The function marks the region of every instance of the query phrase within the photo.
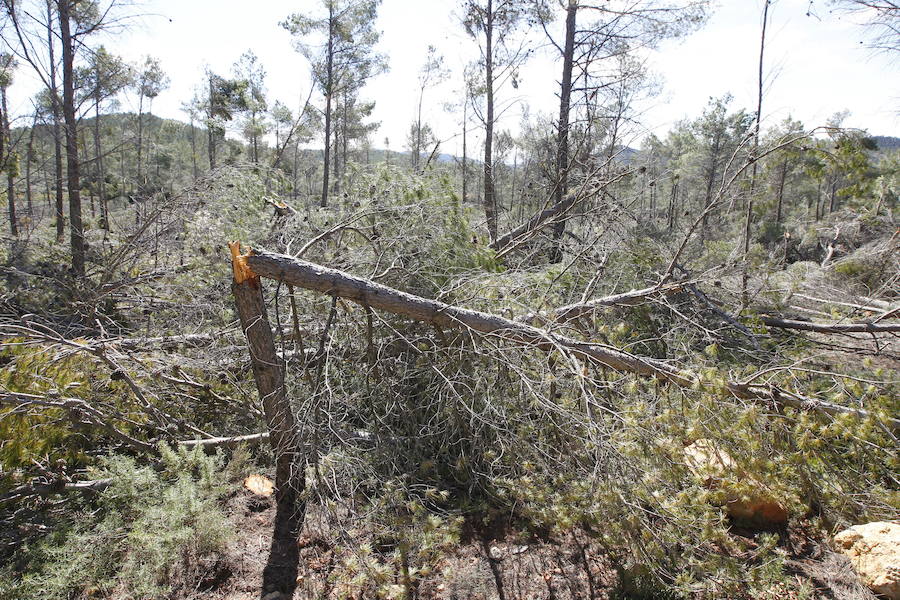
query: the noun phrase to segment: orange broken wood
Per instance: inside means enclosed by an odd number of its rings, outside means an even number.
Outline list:
[[[232,258],[232,263],[235,283],[241,284],[247,281],[253,286],[259,286],[259,276],[254,273],[247,263],[247,258],[252,250],[250,248],[246,254],[241,254],[241,246],[239,241],[234,241],[228,243]]]

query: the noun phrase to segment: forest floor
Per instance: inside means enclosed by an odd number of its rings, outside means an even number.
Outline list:
[[[524,535],[496,522],[477,531],[467,522],[461,541],[437,563],[435,570],[418,580],[415,597],[425,600],[494,600],[498,599],[539,600],[589,599],[596,600],[658,598],[652,592],[622,588],[619,575],[600,547],[590,542],[588,535],[577,530],[561,536]],[[176,600],[255,600],[260,597],[263,570],[267,560],[275,512],[273,500],[242,489],[233,493],[226,504],[234,535],[225,553],[199,566],[207,571],[194,590],[183,590]],[[374,598],[364,576],[351,582],[341,577],[342,568],[364,544],[378,544],[364,531],[342,529],[331,521],[323,508],[309,507],[300,543],[301,555],[295,598]],[[839,600],[875,600],[875,596],[859,582],[846,557],[835,553],[802,523],[790,529],[781,547],[790,579],[758,596],[762,600],[797,600],[808,598]],[[734,528],[731,533],[752,545],[756,532]]]

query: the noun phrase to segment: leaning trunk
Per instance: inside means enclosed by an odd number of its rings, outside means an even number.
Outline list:
[[[232,289],[240,321],[248,342],[254,377],[263,408],[271,445],[276,458],[276,515],[269,557],[263,572],[263,597],[277,591],[284,598],[292,598],[297,582],[297,574],[300,556],[298,542],[304,519],[306,505],[303,496],[305,488],[305,461],[301,451],[300,436],[294,414],[285,392],[283,359],[277,353],[273,333],[267,317],[260,279],[247,269],[245,257],[239,255],[239,244],[233,242],[231,246],[234,269]]]

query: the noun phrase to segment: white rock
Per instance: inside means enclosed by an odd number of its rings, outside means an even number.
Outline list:
[[[873,522],[852,527],[837,534],[834,539],[836,549],[849,557],[854,569],[862,581],[874,592],[891,600],[900,600],[900,522]]]

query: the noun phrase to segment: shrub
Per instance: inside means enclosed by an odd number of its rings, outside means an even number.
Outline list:
[[[219,503],[240,460],[234,461],[226,469],[222,455],[207,456],[198,448],[192,451],[176,450],[160,445],[161,458],[159,469],[139,465],[131,457],[109,456],[95,473],[98,478],[112,478],[112,484],[98,497],[98,511],[84,510],[74,518],[69,526],[53,533],[25,552],[27,567],[24,573],[0,572],[0,598],[12,600],[30,598],[65,599],[80,595],[103,597],[114,592],[130,598],[166,598],[181,586],[189,586],[196,577],[199,559],[222,552],[230,534]]]

